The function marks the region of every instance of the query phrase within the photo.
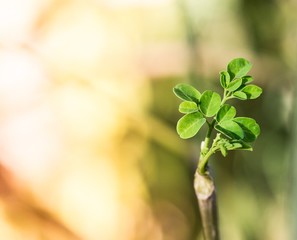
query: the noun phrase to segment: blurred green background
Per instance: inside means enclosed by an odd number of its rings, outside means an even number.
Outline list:
[[[0,122],[0,197],[0,238],[9,240],[26,239],[149,240],[202,240],[200,217],[192,184],[203,133],[190,140],[180,140],[174,128],[181,115],[178,111],[179,100],[173,95],[172,88],[179,82],[190,83],[202,91],[209,89],[220,91],[219,74],[231,59],[242,56],[254,64],[251,73],[257,85],[263,88],[263,94],[258,100],[244,101],[234,100],[239,115],[254,117],[261,126],[261,134],[255,144],[253,152],[232,152],[225,158],[218,153],[210,160],[217,188],[221,238],[231,240],[281,240],[297,239],[297,176],[296,122],[297,104],[295,89],[297,74],[297,1],[291,0],[224,0],[43,0],[14,0],[0,3],[0,110],[2,118]]]

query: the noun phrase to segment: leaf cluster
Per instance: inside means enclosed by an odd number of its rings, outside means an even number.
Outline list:
[[[223,96],[216,92],[208,90],[201,93],[191,85],[185,84],[179,84],[174,87],[173,91],[176,96],[182,100],[179,106],[179,111],[185,115],[178,120],[176,129],[180,137],[184,139],[191,138],[197,134],[203,125],[207,124],[209,129],[207,138],[209,138],[213,129],[217,130],[217,135],[210,150],[207,145],[204,152],[210,151],[214,152],[220,150],[224,157],[229,150],[241,149],[242,150],[252,150],[250,143],[256,140],[260,133],[260,127],[254,119],[247,117],[237,117],[235,107],[226,103],[230,99],[248,100],[257,98],[261,95],[262,90],[259,86],[252,84],[253,80],[253,76],[247,75],[253,65],[244,58],[236,58],[229,63],[226,70],[220,72],[220,84],[224,91]]]

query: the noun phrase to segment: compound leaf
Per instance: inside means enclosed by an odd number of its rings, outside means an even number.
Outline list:
[[[203,114],[207,117],[211,117],[215,115],[218,111],[220,109],[221,99],[220,95],[218,93],[208,90],[204,92],[203,93],[200,99],[200,109]]]
[[[238,99],[243,100],[244,100],[248,99],[247,95],[245,95],[247,94],[241,91],[237,91],[235,92],[231,95]]]
[[[220,81],[221,85],[223,88],[227,88],[228,84],[229,86],[230,80],[230,76],[228,72],[227,71],[224,71],[220,72]]]
[[[246,117],[238,117],[233,119],[233,121],[237,123],[242,129],[244,132],[244,137],[242,140],[245,142],[252,142],[256,140],[260,133],[260,128],[256,121],[254,119]]]
[[[231,146],[229,146],[228,145],[227,150],[246,150],[251,151],[253,150],[252,146],[247,143],[244,142],[240,140],[234,140],[236,141],[231,141]]]
[[[242,84],[242,78],[237,78],[239,79],[236,79],[230,82],[230,83],[227,88],[228,91],[232,92],[238,89]]]
[[[255,99],[259,97],[262,93],[262,89],[258,86],[254,85],[250,84],[252,85],[248,85],[242,88],[241,91],[245,93],[246,94],[248,99]]]
[[[225,147],[228,151],[233,150],[244,150],[251,151],[253,150],[252,146],[240,140],[233,140],[233,141],[231,140],[228,144],[224,144]]]
[[[196,103],[194,102],[189,101],[185,101],[181,103],[180,102],[179,109],[180,112],[185,114],[194,112],[198,111],[198,108]]]
[[[243,139],[244,137],[244,132],[240,125],[232,120],[221,121],[217,126],[216,124],[215,129],[223,134],[228,137],[232,139]]]
[[[229,64],[228,63],[227,70],[231,78],[231,80],[235,78],[240,78],[244,76],[248,73],[252,66],[252,65],[250,62],[243,58],[235,58],[237,59],[233,59]]]
[[[251,76],[243,76],[242,79],[242,83],[244,84],[248,84],[252,82],[253,81],[253,77]]]
[[[222,106],[218,112],[216,118],[217,121],[220,122],[226,120],[230,120],[234,118],[236,114],[236,110],[235,107],[234,107],[230,105],[226,104]]]
[[[197,134],[197,133],[206,121],[206,120],[201,113],[197,112],[193,112],[195,113],[190,113],[184,116],[178,121],[177,126],[177,132],[181,138],[185,139],[190,138]]]
[[[201,96],[201,93],[196,89],[192,86],[188,84],[181,83],[181,84],[176,85],[173,89],[174,94],[181,99],[187,101],[193,101],[199,104],[199,100]]]
[[[227,150],[225,146],[224,145],[220,145],[220,150],[222,155],[225,157],[227,156]]]

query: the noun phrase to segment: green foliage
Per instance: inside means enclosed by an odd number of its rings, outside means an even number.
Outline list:
[[[227,87],[226,89],[231,92],[233,92],[239,88],[242,84],[242,78],[237,78],[239,79],[236,79],[230,82],[230,83]]]
[[[245,59],[241,58],[236,58],[238,59],[233,59],[229,64],[228,63],[227,70],[231,78],[231,82],[234,79],[243,77],[248,73],[252,66],[252,64]]]
[[[220,81],[221,85],[223,88],[227,88],[228,84],[229,86],[230,80],[230,76],[228,72],[224,71],[220,72]]]
[[[177,124],[177,131],[180,137],[184,139],[192,137],[196,134],[206,121],[206,120],[200,112],[193,112],[195,113],[191,113],[187,114],[180,119]]]
[[[202,94],[196,89],[190,85],[186,84],[179,84],[174,87],[173,91],[177,97],[184,100],[179,106],[179,112],[186,114],[177,122],[177,131],[180,137],[184,139],[190,138],[196,135],[205,123],[207,123],[208,129],[205,141],[206,144],[201,151],[201,159],[199,162],[198,168],[201,173],[205,172],[205,168],[209,156],[219,150],[225,157],[230,150],[252,150],[250,143],[254,142],[260,134],[260,127],[254,119],[246,117],[236,117],[236,111],[235,107],[225,103],[227,101],[234,98],[242,100],[256,99],[262,94],[262,90],[259,86],[252,84],[253,78],[247,74],[253,65],[244,58],[236,58],[229,63],[226,70],[220,72],[220,84],[224,90],[223,97],[218,93],[210,90],[205,90]],[[210,147],[208,146],[210,137],[213,130],[217,130],[217,134]]]
[[[248,99],[254,99],[258,98],[261,94],[262,93],[262,89],[259,87],[255,85],[249,85],[244,87],[241,89],[241,93],[242,92],[246,94]]]
[[[198,105],[201,94],[199,91],[190,85],[186,84],[179,84],[175,86],[173,90],[176,96],[183,100],[188,101],[192,101],[197,103]]]
[[[201,97],[199,106],[202,113],[207,117],[211,117],[215,115],[218,111],[220,109],[221,99],[220,95],[218,93],[208,90],[204,92]]]
[[[260,128],[259,126],[254,119],[246,117],[239,117],[234,119],[234,121],[239,124],[239,126],[243,129],[244,133],[244,137],[242,139],[243,141],[248,142],[252,142],[256,140],[260,133]]]
[[[198,110],[197,104],[195,102],[187,101],[183,101],[179,106],[179,110],[180,112],[185,114],[195,112],[199,111]]]
[[[226,136],[231,139],[237,139],[235,140],[243,139],[244,137],[244,132],[242,128],[241,128],[239,124],[232,120],[226,120],[219,123],[215,126],[215,129],[220,132]]]
[[[216,116],[216,118],[217,122],[221,122],[225,120],[230,120],[234,118],[236,114],[236,110],[235,107],[232,106],[227,104],[224,104],[220,109]]]

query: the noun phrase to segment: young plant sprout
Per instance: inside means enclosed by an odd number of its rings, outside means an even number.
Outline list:
[[[225,157],[230,150],[247,150],[252,151],[252,147],[250,144],[256,140],[260,133],[260,127],[253,118],[236,116],[236,108],[226,102],[232,99],[247,100],[258,98],[261,94],[262,90],[259,86],[252,84],[253,78],[247,74],[253,65],[244,58],[236,58],[229,63],[226,70],[220,72],[220,83],[223,88],[223,96],[216,92],[209,90],[204,91],[202,94],[196,89],[190,85],[186,84],[179,84],[174,87],[173,91],[175,95],[183,101],[179,106],[179,111],[185,115],[178,120],[177,125],[177,132],[182,139],[187,139],[195,136],[204,125],[208,127],[205,139],[201,144],[201,151],[197,169],[195,175],[194,186],[200,209],[203,231],[205,240],[215,240],[219,239],[217,220],[217,213],[215,197],[215,186],[208,170],[208,161],[213,154],[219,151]],[[215,136],[212,135],[215,131]]]

